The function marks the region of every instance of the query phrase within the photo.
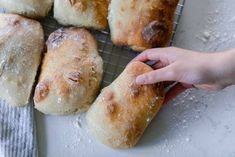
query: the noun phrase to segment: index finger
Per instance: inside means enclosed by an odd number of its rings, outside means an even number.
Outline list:
[[[133,59],[132,61],[138,61],[145,62],[150,60],[159,61],[160,59],[160,55],[158,51],[156,50],[158,49],[151,49],[147,50],[143,52]]]

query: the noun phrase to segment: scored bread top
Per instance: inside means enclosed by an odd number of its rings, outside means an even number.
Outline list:
[[[27,19],[18,15],[8,14],[0,14],[0,96],[8,101],[12,105],[16,106],[20,106],[24,105],[28,103],[32,88],[35,78],[38,66],[39,66],[44,45],[44,37],[42,27],[39,22],[33,20]]]
[[[129,148],[134,146],[137,142],[150,122],[159,110],[162,104],[164,95],[162,84],[144,85],[138,85],[135,83],[135,79],[138,75],[149,72],[153,69],[146,64],[139,62],[133,62],[129,64],[121,74],[113,83],[103,89],[98,97],[91,107],[88,111],[87,116],[87,122],[89,130],[103,143],[114,148]]]
[[[82,112],[87,110],[93,101],[96,96],[102,78],[103,70],[103,62],[97,51],[97,45],[95,40],[91,34],[87,30],[78,28],[61,28],[50,35],[50,36],[47,42],[47,52],[44,58],[40,76],[39,81],[36,87],[34,98],[35,103],[35,107],[40,111],[47,114],[60,115],[70,114],[78,112]]]
[[[129,1],[123,0],[111,0],[109,8],[109,23],[112,41],[116,44],[121,45],[125,45],[130,46],[133,50],[140,51],[155,47],[163,47],[168,45],[172,35],[173,29],[174,13],[179,0],[127,0]]]

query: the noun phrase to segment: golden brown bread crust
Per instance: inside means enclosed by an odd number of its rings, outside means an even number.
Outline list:
[[[97,29],[104,29],[107,27],[108,21],[107,23],[108,10],[109,0],[59,0],[55,0],[54,9],[54,16],[56,20],[60,23],[64,25],[72,25],[82,27],[87,27]]]
[[[143,86],[135,84],[135,78],[139,75],[148,72],[152,70],[152,68],[143,63],[139,62],[131,62],[126,68],[120,76],[110,85],[102,90],[102,91],[87,113],[87,122],[89,130],[103,143],[114,148],[128,148],[132,147],[136,144],[143,133],[145,129],[156,114],[159,110],[162,104],[164,95],[162,86],[161,84],[147,85],[143,85]]]
[[[16,106],[22,106],[27,104],[29,100],[35,79],[36,73],[41,60],[41,57],[44,45],[44,36],[43,32],[42,27],[39,22],[22,17],[18,15],[8,14],[0,14],[0,97],[5,99],[9,104]]]
[[[36,87],[34,98],[35,103],[35,107],[40,111],[47,114],[59,115],[63,115],[82,112],[87,110],[95,98],[101,81],[103,70],[103,64],[102,60],[97,51],[97,45],[95,40],[89,32],[84,29],[74,28],[63,28],[58,30],[51,34],[47,42],[47,52],[44,58],[41,72],[39,82]]]
[[[114,44],[121,45],[125,45],[130,46],[133,50],[140,51],[155,47],[163,47],[168,45],[172,35],[173,29],[174,14],[179,0],[127,0],[129,1],[123,0],[111,0],[109,11],[109,24],[111,32],[111,37]]]

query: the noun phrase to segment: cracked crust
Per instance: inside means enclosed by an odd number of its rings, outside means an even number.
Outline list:
[[[75,26],[92,28],[97,29],[105,29],[107,26],[108,21],[107,23],[108,10],[109,0],[59,0],[55,0],[54,5],[54,16],[56,20],[60,23],[64,25],[71,25]]]
[[[97,94],[102,77],[103,71],[103,62],[97,51],[96,41],[88,31],[84,29],[75,28],[71,27],[72,28],[62,28],[56,31],[49,36],[47,43],[47,51],[44,58],[41,72],[39,81],[36,87],[34,98],[35,106],[38,110],[46,114],[59,115],[63,115],[77,113],[86,111],[90,106]]]
[[[172,35],[173,29],[174,14],[179,0],[128,0],[130,1],[122,0],[111,0],[109,8],[109,24],[111,33],[111,37],[114,44],[130,46],[134,50],[139,51],[143,51],[150,48],[159,47],[164,47],[168,45]]]
[[[100,94],[87,113],[86,117],[89,130],[93,133],[95,137],[103,143],[111,147],[116,148],[129,148],[134,146],[138,141],[149,123],[153,118],[159,110],[162,104],[164,95],[163,90],[162,84],[148,85],[144,85],[142,86],[135,84],[135,78],[139,75],[148,72],[152,70],[152,68],[143,63],[139,62],[131,62],[126,68],[118,78],[110,85],[102,90]]]

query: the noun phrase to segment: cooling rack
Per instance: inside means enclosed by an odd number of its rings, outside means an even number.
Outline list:
[[[111,41],[109,30],[101,31],[90,30],[90,31],[98,41],[98,49],[99,53],[103,59],[104,63],[104,74],[102,83],[101,88],[102,88],[108,85],[122,72],[125,67],[129,62],[131,60],[139,53],[134,51],[127,47],[123,46],[115,46]],[[45,39],[47,39],[50,34],[51,33],[59,28],[63,27],[63,26],[57,23],[53,18],[52,14],[46,18],[41,22],[44,28],[45,34]],[[174,28],[173,34],[170,43],[171,46],[173,44],[173,40],[175,35],[180,18],[182,14],[185,2],[185,0],[180,0],[179,2],[175,13]]]

